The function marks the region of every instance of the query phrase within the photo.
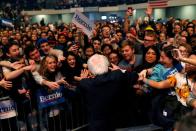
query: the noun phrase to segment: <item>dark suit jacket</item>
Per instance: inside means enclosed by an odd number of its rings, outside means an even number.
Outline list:
[[[116,128],[120,128],[129,126],[134,125],[134,96],[133,89],[131,88],[133,84],[137,81],[138,77],[139,76],[135,73],[123,73],[119,70],[111,72],[101,75],[99,75],[94,78],[90,78],[81,80],[79,88],[85,93],[85,98],[86,96],[87,101],[89,120],[89,130],[94,131],[110,131],[115,129]]]

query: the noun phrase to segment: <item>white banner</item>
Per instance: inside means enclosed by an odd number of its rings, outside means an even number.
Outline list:
[[[15,109],[15,105],[13,101],[11,100],[1,100],[0,103],[0,119],[7,119],[8,118],[15,117],[17,114]]]
[[[72,19],[72,23],[74,23],[77,27],[82,29],[82,30],[88,37],[92,37],[93,33],[92,33],[94,25],[94,23],[90,21],[87,17],[80,12],[78,11],[76,11]]]
[[[13,29],[14,26],[12,22],[9,20],[3,19],[1,20],[2,24],[3,25],[4,25],[8,27],[12,27]]]

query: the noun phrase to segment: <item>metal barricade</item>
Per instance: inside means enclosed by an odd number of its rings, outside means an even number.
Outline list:
[[[85,130],[88,124],[87,123],[87,112],[85,103],[84,98],[80,93],[68,90],[66,95],[65,98],[66,101],[62,103],[55,106],[53,106],[41,109],[35,108],[36,106],[32,104],[32,99],[26,100],[20,103],[16,102],[8,97],[4,98],[0,98],[0,131],[74,131]],[[6,115],[4,114],[10,112],[13,111],[11,115],[7,117],[1,118],[1,116]],[[7,105],[3,105],[2,103],[7,103]],[[14,116],[14,110],[16,114]]]

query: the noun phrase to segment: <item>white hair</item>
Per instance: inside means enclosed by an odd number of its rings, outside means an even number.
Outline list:
[[[103,55],[96,54],[92,56],[88,59],[87,63],[89,71],[94,75],[100,75],[108,72],[109,62],[107,58],[108,57],[106,57]]]

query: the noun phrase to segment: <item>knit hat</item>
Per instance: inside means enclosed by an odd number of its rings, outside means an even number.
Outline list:
[[[48,40],[44,38],[40,38],[40,40],[39,38],[36,44],[39,48],[41,44],[44,43],[48,42]]]

